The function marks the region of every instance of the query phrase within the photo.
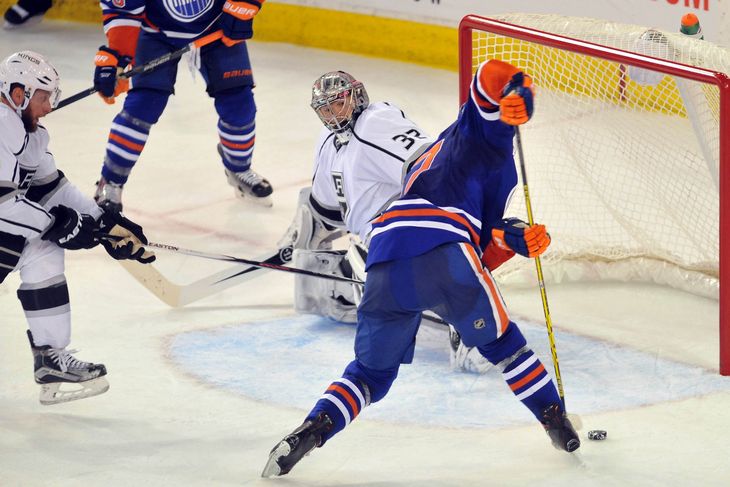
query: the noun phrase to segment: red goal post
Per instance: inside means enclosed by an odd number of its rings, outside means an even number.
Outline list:
[[[575,25],[585,27],[586,36],[570,30],[571,17],[510,14],[491,19],[468,14],[459,24],[460,104],[469,97],[469,85],[476,66],[488,57],[502,59],[520,67],[533,77],[538,93],[535,118],[524,127],[526,151],[530,141],[530,125],[537,125],[535,140],[540,129],[570,131],[567,139],[551,133],[556,146],[526,157],[535,212],[551,231],[553,242],[570,241],[570,246],[553,251],[554,262],[591,261],[591,270],[572,268],[557,275],[554,280],[593,278],[604,273],[610,278],[650,280],[719,299],[720,375],[730,375],[730,211],[730,80],[725,73],[730,65],[728,51],[717,47],[721,61],[704,61],[705,52],[716,46],[682,38],[652,29],[624,31],[609,23],[591,19],[576,19]],[[554,116],[538,119],[549,98],[554,100]],[[666,227],[667,235],[654,241],[646,230],[653,225],[661,231]],[[540,201],[540,195],[553,192],[554,209]],[[611,41],[592,36],[604,24]],[[587,222],[596,229],[596,235],[580,236]],[[532,173],[543,162],[544,178]],[[580,192],[573,198],[574,187],[587,187]],[[614,42],[614,35],[626,37],[621,43]],[[552,179],[552,185],[541,186],[543,179]],[[573,219],[578,227],[571,234]],[[651,173],[652,180],[641,179]]]

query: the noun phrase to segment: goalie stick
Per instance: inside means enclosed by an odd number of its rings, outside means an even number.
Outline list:
[[[119,75],[119,79],[127,79],[139,74],[148,72],[153,70],[161,65],[180,58],[194,47],[199,48],[222,38],[223,34],[221,29],[198,39],[175,51],[165,54],[146,63],[135,67]],[[91,87],[60,101],[54,111],[58,110],[66,106],[82,99],[98,91],[95,87]]]

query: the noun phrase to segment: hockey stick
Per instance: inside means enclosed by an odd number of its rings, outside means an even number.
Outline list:
[[[540,256],[534,258],[536,264],[537,276],[546,324],[552,358],[556,379],[558,392],[563,406],[563,410],[567,411],[565,405],[565,397],[559,365],[555,342],[544,279]],[[518,155],[518,160],[520,167],[528,219],[528,224],[532,227],[534,221],[527,179],[526,169],[520,130],[516,125],[515,130],[516,144]]]
[[[211,43],[223,37],[222,29],[198,39],[178,50],[168,53],[127,71],[119,75],[119,79],[127,79],[139,74],[151,71],[166,63],[180,58],[194,47],[198,48]],[[54,111],[58,110],[68,105],[84,98],[98,91],[95,87],[91,87],[67,98],[60,101]]]
[[[163,275],[152,264],[141,264],[135,261],[121,259],[120,264],[139,282],[160,300],[171,307],[181,307],[252,279],[261,276],[266,269],[254,266],[243,267],[238,264],[207,277],[198,280],[189,284],[181,285],[172,282]],[[279,250],[273,255],[260,257],[265,263],[283,265],[292,259],[291,248],[287,247]]]
[[[285,266],[281,263],[275,262],[260,261],[236,257],[223,254],[218,254],[210,253],[177,247],[172,245],[153,242],[148,242],[145,247],[162,250],[212,260],[231,262],[268,269],[310,276],[311,277],[327,279],[356,284],[364,284],[362,281],[341,276],[320,273],[303,269]],[[122,239],[116,236],[104,233],[97,233],[96,238],[112,241],[117,241]]]
[[[258,261],[233,257],[228,255],[208,253],[176,247],[171,245],[149,242],[146,247],[154,248],[212,260],[230,261],[249,265],[242,270],[238,265],[185,286],[176,285],[164,277],[156,268],[149,264],[141,264],[135,261],[127,260],[120,261],[123,267],[144,286],[163,302],[173,307],[180,307],[207,296],[211,295],[260,275],[260,273],[252,274],[253,271],[267,269],[302,274],[314,277],[364,285],[364,281],[284,266],[292,260],[292,247],[285,247],[264,261]],[[436,316],[424,313],[423,318],[429,321],[443,325],[449,325],[446,321]],[[108,234],[97,234],[99,238],[110,240],[119,240],[119,238]]]

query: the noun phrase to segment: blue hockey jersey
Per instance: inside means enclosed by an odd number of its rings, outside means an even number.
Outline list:
[[[490,75],[490,63],[497,63],[488,61],[480,65],[472,81],[469,100],[462,106],[457,120],[439,135],[435,143],[418,159],[405,176],[401,198],[392,203],[384,213],[373,221],[367,264],[368,268],[377,263],[420,255],[447,242],[470,242],[481,251],[490,243],[492,227],[504,217],[504,212],[518,181],[513,154],[514,127],[499,121],[498,102],[494,93],[496,84]]]
[[[109,30],[119,27],[139,27],[148,32],[158,32],[166,36],[174,43],[184,44],[190,42],[215,26],[226,0],[101,0],[104,26],[104,32],[108,35]]]

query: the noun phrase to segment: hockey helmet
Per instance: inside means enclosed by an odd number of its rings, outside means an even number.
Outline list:
[[[35,52],[27,50],[12,54],[0,63],[0,91],[18,113],[26,108],[36,90],[44,90],[50,92],[50,103],[53,108],[57,107],[60,96],[60,77],[55,68],[41,55]],[[16,106],[11,96],[11,87],[16,84],[22,85],[24,92],[24,100],[20,106]]]
[[[369,99],[366,91],[362,83],[349,74],[343,71],[333,71],[324,74],[315,81],[312,88],[311,106],[325,126],[334,133],[341,144],[346,144],[351,136],[353,127],[358,115],[368,107]]]

